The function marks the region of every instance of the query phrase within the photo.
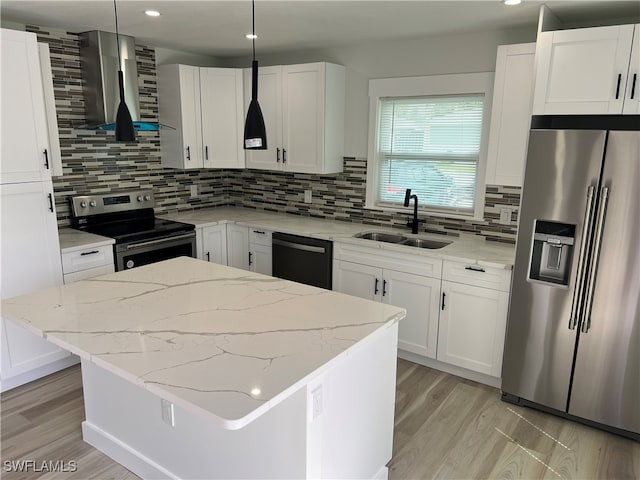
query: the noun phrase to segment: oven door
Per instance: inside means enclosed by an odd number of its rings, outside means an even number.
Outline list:
[[[126,244],[116,245],[115,260],[115,270],[119,271],[157,262],[181,256],[196,257],[196,236],[195,231],[187,233],[169,237]]]

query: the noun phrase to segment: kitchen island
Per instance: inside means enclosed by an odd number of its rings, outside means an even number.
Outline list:
[[[392,447],[397,331],[397,322],[405,316],[403,309],[245,271],[183,257],[2,301],[2,315],[81,357],[86,418],[83,427],[83,439],[144,478],[385,478]]]

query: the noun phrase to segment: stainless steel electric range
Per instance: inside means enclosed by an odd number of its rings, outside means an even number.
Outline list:
[[[196,257],[196,243],[195,226],[188,224],[156,218],[154,212],[155,200],[152,190],[142,190],[138,191],[120,192],[99,195],[87,195],[71,197],[72,227],[80,230],[114,239],[114,258],[116,271],[128,269],[180,256]]]

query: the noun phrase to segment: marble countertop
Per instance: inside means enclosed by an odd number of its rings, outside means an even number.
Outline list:
[[[111,245],[115,243],[114,239],[66,227],[58,230],[61,252],[62,254],[85,249],[99,247],[107,245]]]
[[[338,362],[381,329],[387,328],[405,316],[404,309],[305,285],[185,257],[162,262],[44,290],[31,294],[2,301],[2,314],[65,349],[181,407],[210,417],[224,428],[235,429],[243,427]]]
[[[486,241],[481,237],[469,234],[463,234],[459,237],[442,236],[427,234],[412,235],[408,231],[347,222],[326,220],[233,207],[217,207],[186,212],[158,215],[162,218],[194,224],[196,228],[228,223],[232,223],[269,230],[324,239],[372,248],[378,248],[434,258],[439,258],[490,267],[512,269],[515,257],[515,245]],[[440,249],[426,249],[355,238],[355,234],[368,231],[386,231],[403,235],[409,238],[415,237],[436,239],[452,243]]]

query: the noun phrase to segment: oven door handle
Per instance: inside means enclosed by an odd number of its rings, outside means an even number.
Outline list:
[[[288,248],[316,253],[326,253],[326,248],[322,247],[313,246],[290,242],[277,239],[272,240],[273,245],[282,246]]]
[[[191,233],[172,236],[169,236],[154,240],[136,243],[133,243],[125,246],[127,250],[146,246],[160,244],[169,241],[191,238],[195,237],[195,232],[191,232]]]

